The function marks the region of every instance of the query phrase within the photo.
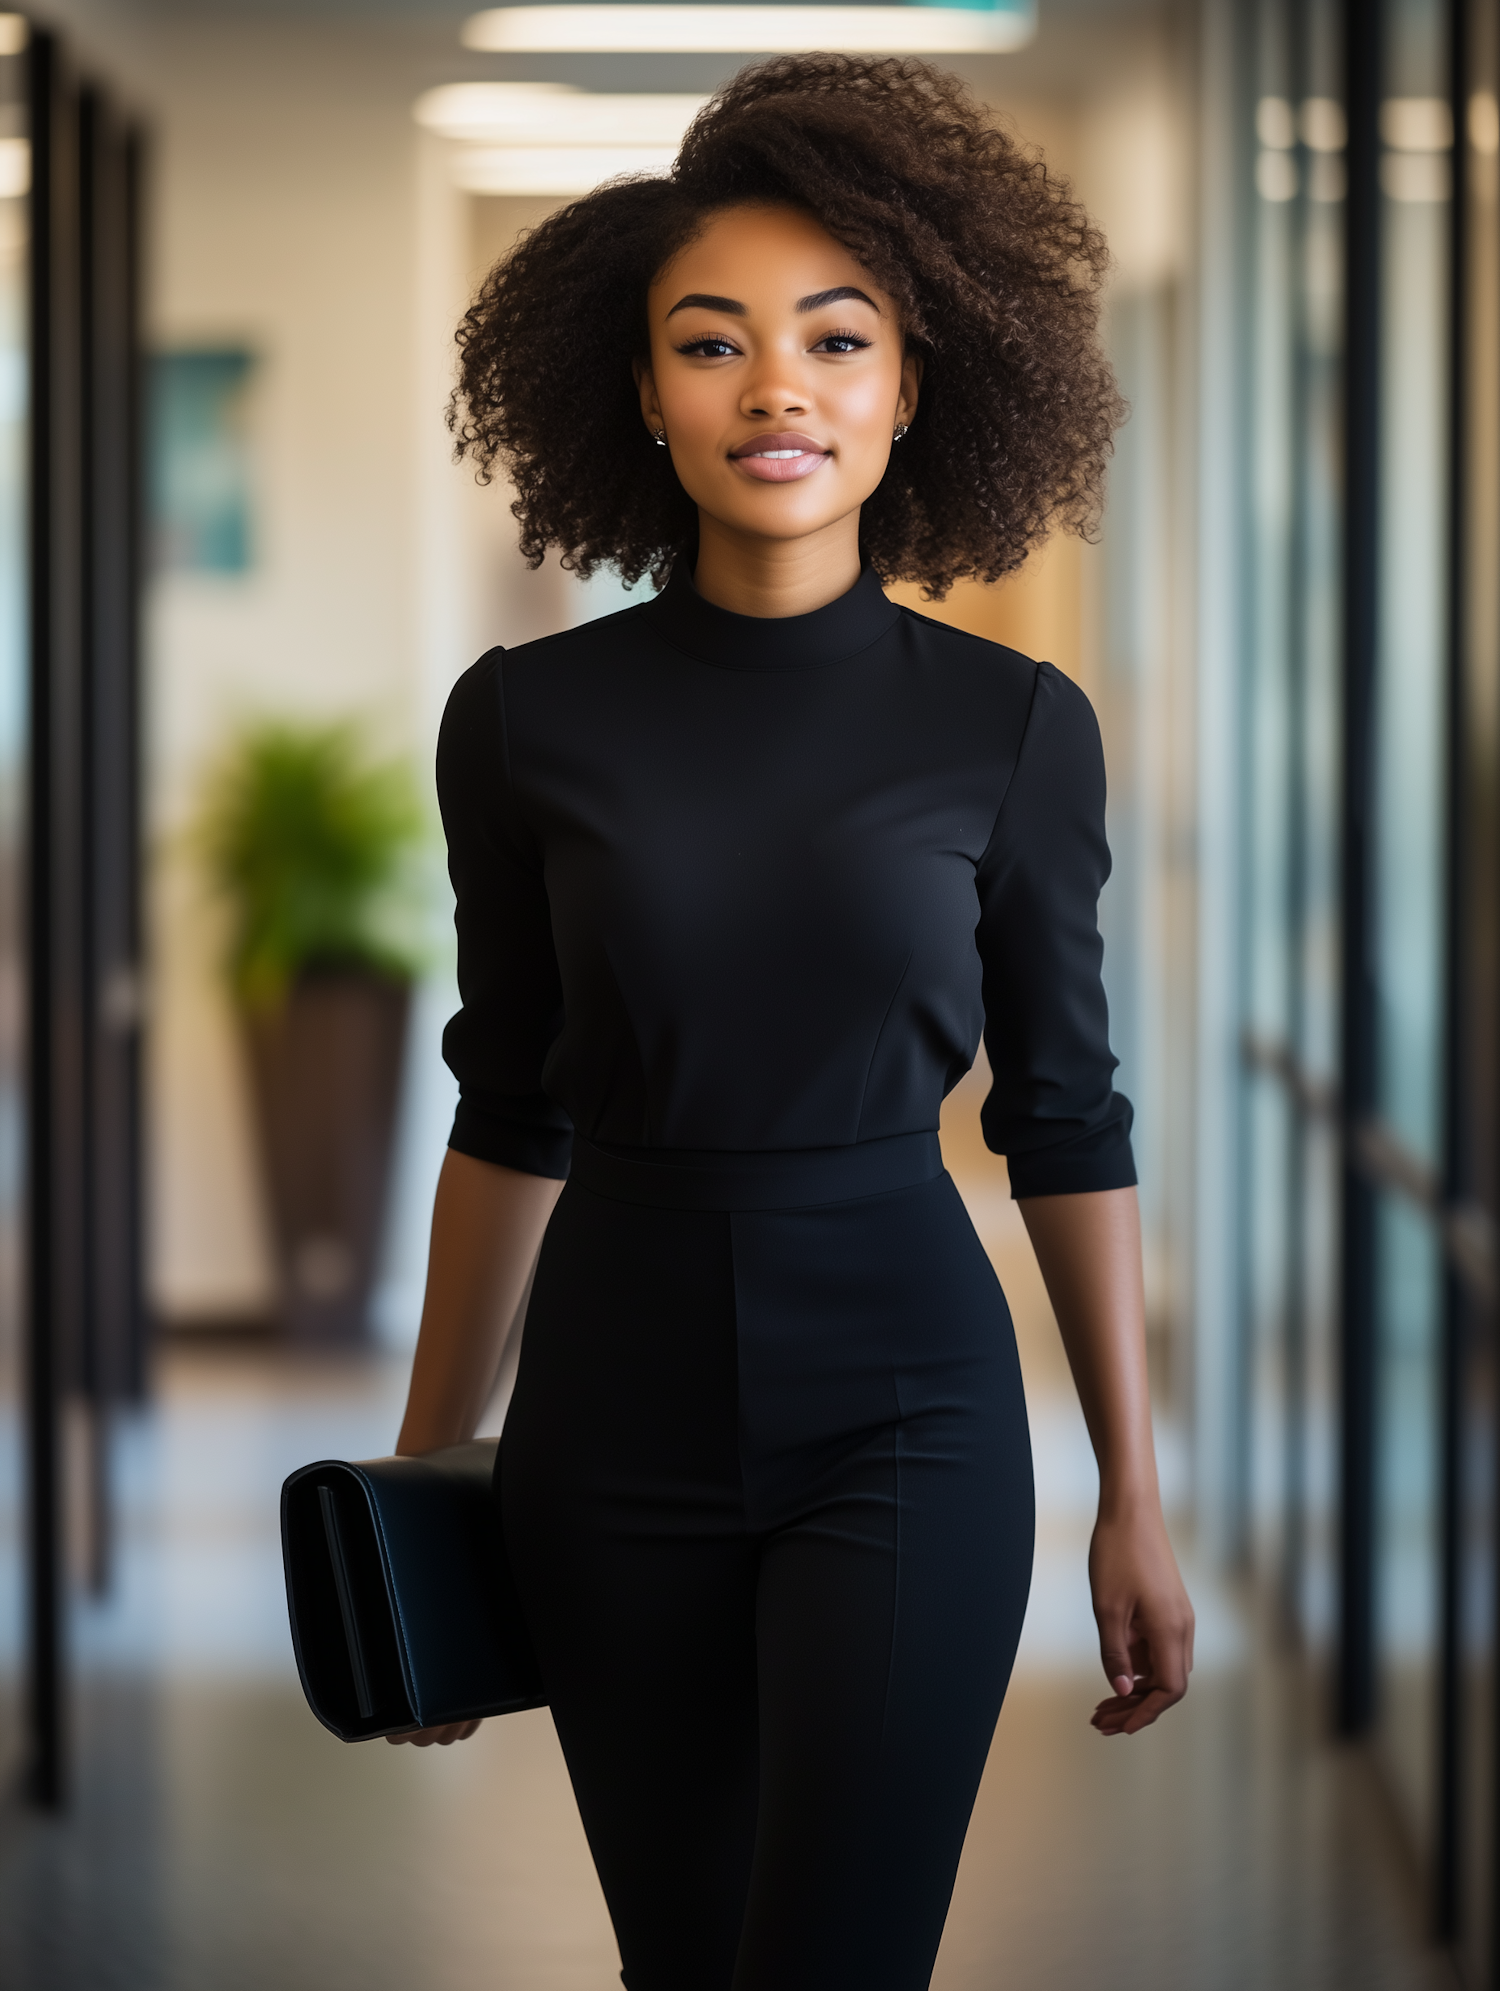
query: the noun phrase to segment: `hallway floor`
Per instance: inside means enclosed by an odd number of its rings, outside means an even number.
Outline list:
[[[466,1747],[427,1752],[334,1742],[301,1704],[286,1635],[275,1518],[280,1479],[308,1458],[387,1451],[399,1412],[407,1359],[392,1355],[316,1360],[228,1344],[167,1351],[153,1410],[117,1435],[121,1501],[117,1580],[107,1604],[80,1609],[75,1805],[61,1821],[0,1817],[0,1983],[9,1991],[534,1991],[605,1991],[619,1980],[615,1947],[546,1712],[493,1721]],[[1145,1737],[1104,1743],[1086,1725],[1101,1690],[1084,1567],[1094,1487],[1091,1454],[1001,1166],[973,1150],[959,1103],[944,1144],[1013,1303],[1033,1416],[1039,1511],[1038,1571],[1022,1651],[975,1814],[934,1985],[942,1991],[1282,1991],[1429,1991],[1453,1980],[1424,1942],[1409,1868],[1363,1756],[1328,1744],[1297,1668],[1260,1649],[1233,1597],[1185,1560],[1200,1619],[1200,1661],[1188,1701]],[[1170,1505],[1183,1498],[1183,1452],[1169,1427],[1160,1436]]]
[[[0,1886],[0,1981],[12,1991],[452,1991],[605,1991],[618,1980],[614,1944],[546,1713],[491,1722],[472,1745],[440,1753],[342,1746],[318,1728],[286,1682],[94,1675],[82,1699],[77,1800],[72,1819],[23,1825],[7,1849]],[[1085,1726],[1095,1684],[1084,1674],[1023,1671],[1007,1702],[974,1820],[936,1977],[936,1991],[1079,1991],[1102,1982],[1124,1991],[1433,1991],[1452,1980],[1420,1943],[1409,1877],[1363,1760],[1320,1743],[1297,1685],[1270,1662],[1210,1670],[1172,1721],[1147,1738],[1106,1745]]]

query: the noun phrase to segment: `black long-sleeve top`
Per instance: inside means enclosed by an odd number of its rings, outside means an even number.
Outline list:
[[[456,901],[462,1007],[446,1028],[443,1055],[461,1083],[452,1147],[529,1173],[566,1176],[574,1130],[598,1145],[722,1151],[819,1149],[937,1129],[941,1099],[971,1065],[983,1030],[994,1080],[981,1116],[988,1146],[1007,1157],[1015,1196],[1106,1189],[1133,1183],[1129,1103],[1113,1089],[1096,899],[1108,873],[1101,743],[1088,699],[1058,670],[891,604],[869,569],[843,598],[810,614],[779,620],[745,617],[708,604],[680,570],[658,598],[569,632],[481,658],[454,688],[440,733],[438,779]]]

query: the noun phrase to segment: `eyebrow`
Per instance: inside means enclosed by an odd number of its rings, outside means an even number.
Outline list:
[[[798,301],[795,308],[798,313],[810,313],[833,303],[846,300],[858,300],[867,304],[879,314],[879,308],[865,292],[855,286],[840,286],[806,296]]]
[[[681,298],[666,314],[668,318],[682,310],[696,307],[741,316],[747,315],[747,308],[742,302],[726,297],[700,293],[690,293]]]
[[[684,309],[700,308],[737,316],[747,316],[746,304],[732,298],[704,293],[688,293],[676,302],[665,316],[669,318]],[[810,313],[833,303],[846,300],[862,301],[878,312],[879,308],[865,292],[855,286],[840,286],[806,296],[797,301],[794,309],[800,314]]]

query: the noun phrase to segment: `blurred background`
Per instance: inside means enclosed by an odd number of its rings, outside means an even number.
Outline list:
[[[1144,1738],[1104,1745],[1086,1726],[1101,1688],[1084,1574],[1094,1470],[1033,1260],[977,1121],[981,1071],[947,1102],[944,1149],[1013,1303],[1035,1430],[1040,1524],[1034,1600],[937,1968],[940,1991],[1500,1984],[1494,1362],[1500,1094],[1500,4],[1489,0],[1023,0],[968,6],[450,6],[443,0],[58,0],[0,24],[0,1981],[18,1991],[498,1985],[600,1991],[619,1965],[546,1713],[509,1717],[448,1753],[338,1745],[302,1705],[286,1633],[275,1512],[281,1478],[306,1460],[390,1450],[417,1324],[432,1191],[454,1099],[437,1038],[457,999],[430,759],[446,691],[473,657],[621,606],[618,583],[520,565],[506,495],[453,466],[443,422],[457,319],[482,273],[526,225],[614,172],[664,166],[702,97],[756,53],[807,46],[911,50],[948,64],[1078,189],[1114,246],[1106,333],[1130,407],[1099,543],[1055,542],[1000,588],[961,587],[935,613],[1061,666],[1095,701],[1107,738],[1114,873],[1103,904],[1114,1040],[1137,1112],[1157,1418],[1169,1512],[1201,1618],[1190,1700]]]

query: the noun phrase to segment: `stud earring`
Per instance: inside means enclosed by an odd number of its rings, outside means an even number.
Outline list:
[[[660,447],[667,447],[667,439],[664,429],[659,429],[653,432],[653,439],[655,444]]]
[[[893,440],[898,441],[904,438],[909,433],[909,425],[900,423],[895,426]]]

